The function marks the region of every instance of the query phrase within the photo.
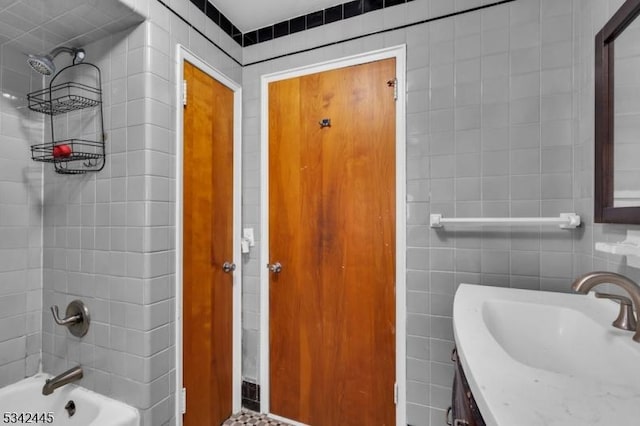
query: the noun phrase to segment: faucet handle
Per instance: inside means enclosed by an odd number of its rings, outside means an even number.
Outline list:
[[[632,331],[636,330],[637,323],[633,308],[632,302],[628,297],[607,293],[596,292],[595,295],[597,298],[610,299],[620,303],[620,310],[617,318],[613,321],[612,325],[617,328],[624,330]]]
[[[74,300],[67,306],[65,318],[60,318],[59,313],[59,309],[57,305],[51,306],[51,313],[56,324],[67,327],[73,336],[82,337],[88,332],[90,321],[90,317],[88,308],[81,300]]]
[[[55,322],[59,325],[65,326],[69,326],[82,321],[82,317],[78,314],[67,317],[63,319],[59,317],[59,309],[57,305],[54,305],[50,307]]]
[[[616,301],[622,305],[627,306],[627,305],[631,306],[633,304],[632,303],[631,299],[627,298],[627,297],[615,294],[599,292],[595,293],[596,298],[610,299]]]

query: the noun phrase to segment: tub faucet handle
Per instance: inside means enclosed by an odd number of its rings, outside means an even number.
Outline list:
[[[74,315],[61,319],[59,315],[59,309],[57,305],[53,305],[55,306],[51,306],[51,311],[55,322],[59,325],[65,326],[69,326],[78,322],[82,320],[79,314]]]
[[[59,315],[59,309],[57,305],[54,305],[50,307],[55,323],[67,327],[72,334],[77,337],[83,337],[88,332],[90,321],[89,311],[86,305],[80,300],[74,300],[67,306],[66,313],[66,317],[62,319]]]

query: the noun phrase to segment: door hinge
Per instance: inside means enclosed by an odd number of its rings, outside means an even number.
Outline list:
[[[186,413],[186,388],[183,387],[181,390],[180,401],[180,405],[181,413],[184,414]]]
[[[394,100],[397,100],[398,98],[398,80],[399,79],[395,78],[391,80],[388,80],[387,83],[388,87],[393,87],[394,91]]]
[[[187,104],[187,80],[183,80],[183,84],[182,97],[183,106],[186,106]]]
[[[394,383],[394,404],[397,405],[398,403],[398,387],[397,383]]]

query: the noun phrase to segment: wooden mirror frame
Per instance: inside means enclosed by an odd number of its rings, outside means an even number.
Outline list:
[[[640,224],[640,207],[614,207],[614,58],[614,41],[624,30],[640,13],[640,0],[627,0],[605,25],[601,31],[596,35],[595,44],[595,146],[594,219],[594,223],[607,223]]]

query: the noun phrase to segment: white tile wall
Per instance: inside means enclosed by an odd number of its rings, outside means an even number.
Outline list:
[[[413,425],[440,425],[449,400],[452,371],[448,355],[453,345],[451,309],[455,287],[462,282],[542,290],[568,291],[571,277],[607,262],[593,258],[591,181],[592,126],[578,121],[592,116],[592,107],[579,109],[578,99],[593,103],[592,81],[593,33],[590,26],[588,42],[578,50],[577,34],[584,30],[585,7],[595,7],[575,0],[519,0],[512,3],[472,13],[295,55],[296,51],[331,40],[304,33],[246,48],[244,58],[247,64],[286,52],[295,52],[292,56],[245,67],[243,73],[245,113],[244,144],[245,157],[257,159],[259,150],[259,118],[255,107],[260,97],[258,82],[261,74],[336,58],[394,44],[391,40],[406,40],[408,55],[407,185],[408,189],[408,301],[408,422]],[[572,233],[533,229],[498,230],[489,228],[466,232],[436,232],[428,228],[428,212],[439,212],[450,216],[491,215],[520,216],[552,215],[575,210],[587,220],[587,227]],[[260,165],[256,160],[244,163],[245,206],[245,226],[258,227]],[[460,10],[462,2],[424,1],[406,4],[406,23]],[[245,321],[244,375],[256,379],[259,375],[257,343],[260,336],[260,325]],[[245,288],[246,309],[257,316],[258,266],[265,261],[251,257],[245,268],[245,280],[256,284]],[[355,35],[355,19],[326,26],[328,33]],[[619,239],[625,228],[607,226],[594,229],[613,229],[608,239]],[[606,258],[610,269],[620,269],[620,259]],[[586,82],[575,81],[589,74]]]
[[[7,46],[1,46],[0,52],[0,133],[3,148],[0,158],[0,387],[38,372],[41,348],[41,305],[42,283],[41,275],[42,267],[41,249],[42,245],[41,207],[42,201],[42,165],[30,161],[30,145],[42,142],[43,117],[26,109],[26,93],[42,88],[42,78],[31,71],[20,53]]]
[[[591,0],[575,8],[575,18],[579,23],[579,27],[574,34],[574,49],[576,61],[575,75],[579,77],[575,85],[575,91],[577,110],[577,118],[573,149],[574,153],[574,199],[577,205],[582,206],[588,218],[592,219],[593,189],[594,139],[593,135],[594,117],[594,55],[593,42],[595,35],[622,4],[623,0]],[[593,224],[589,220],[582,236],[576,242],[574,262],[577,273],[585,273],[595,269],[616,271],[624,274],[635,280],[640,280],[640,270],[627,266],[623,256],[609,255],[594,251],[594,242],[605,241],[614,242],[623,240],[628,229],[639,230],[640,226]]]
[[[174,424],[175,353],[174,340],[174,253],[175,153],[174,136],[176,43],[181,43],[210,64],[240,83],[241,73],[239,66],[156,1],[135,4],[136,9],[151,17],[147,22],[133,29],[106,37],[86,46],[87,60],[100,66],[103,73],[105,128],[107,135],[107,165],[101,173],[70,177],[58,176],[46,168],[44,190],[44,293],[42,325],[43,369],[55,375],[70,366],[80,364],[86,373],[81,385],[131,404],[141,410],[144,425],[153,426]],[[92,328],[84,339],[78,339],[54,324],[48,311],[50,305],[57,304],[63,307],[75,297],[86,301],[92,313]],[[72,132],[75,126],[63,122],[60,130]]]
[[[459,282],[566,291],[572,276],[595,269],[619,270],[638,280],[640,274],[616,256],[593,253],[593,242],[621,240],[628,226],[591,225],[593,174],[593,36],[623,0],[522,0],[465,15],[359,39],[242,68],[155,0],[126,0],[126,7],[149,20],[132,30],[106,36],[84,48],[103,71],[108,154],[107,168],[98,174],[79,177],[59,177],[46,168],[43,186],[41,166],[29,161],[28,145],[43,138],[43,119],[24,110],[24,93],[41,85],[41,79],[26,72],[22,54],[4,45],[0,57],[0,82],[4,96],[0,102],[0,132],[7,147],[0,156],[0,281],[0,386],[37,371],[41,349],[45,371],[56,373],[79,362],[87,372],[83,385],[141,408],[144,425],[175,424],[172,395],[175,378],[173,328],[174,296],[174,130],[175,44],[180,42],[244,87],[243,151],[243,227],[253,227],[260,238],[259,78],[262,74],[407,42],[408,56],[407,185],[408,235],[407,410],[410,425],[440,425],[449,400],[452,370],[448,355],[453,345],[451,321],[453,295]],[[188,0],[173,0],[166,2],[232,56],[247,63],[492,2],[487,0],[457,1],[422,0],[242,49],[195,11]],[[433,232],[427,222],[430,211],[453,215],[552,215],[573,209],[582,215],[586,227],[572,233],[525,229],[508,232],[487,228],[474,232]],[[243,372],[248,381],[259,378],[259,265],[263,262],[254,250],[243,262]],[[52,304],[63,306],[77,296],[89,303],[94,320],[90,334],[80,341],[53,324],[47,309]],[[26,9],[5,10],[0,10],[24,17]],[[64,20],[82,12],[74,8]],[[41,44],[45,33],[34,33]],[[39,227],[43,210],[44,228]]]

